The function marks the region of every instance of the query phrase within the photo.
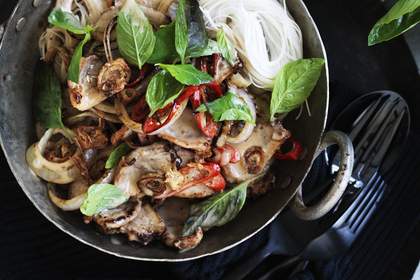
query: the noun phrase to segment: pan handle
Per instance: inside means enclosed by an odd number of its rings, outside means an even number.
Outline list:
[[[336,144],[338,145],[341,157],[340,166],[333,184],[327,194],[313,206],[306,206],[303,201],[302,196],[302,186],[300,186],[290,205],[292,210],[300,219],[307,220],[315,220],[320,218],[329,212],[336,204],[342,196],[345,191],[352,174],[354,159],[354,151],[352,143],[349,137],[341,131],[329,131],[324,135],[319,148],[316,154],[316,158],[322,152],[332,145]]]

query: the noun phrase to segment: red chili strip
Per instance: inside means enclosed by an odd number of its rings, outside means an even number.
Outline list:
[[[168,111],[166,110],[170,109],[171,110],[168,115],[168,116],[164,122],[162,123],[154,117],[150,117],[146,119],[145,123],[143,125],[143,129],[145,133],[152,133],[152,132],[157,130],[166,125],[170,122],[175,115],[178,110],[181,106],[181,104],[197,91],[199,90],[199,87],[195,86],[191,86],[186,88],[183,92],[175,101],[164,108],[159,110],[155,115],[162,116]]]
[[[296,140],[292,139],[288,140],[292,142],[292,148],[289,152],[285,153],[283,153],[280,151],[276,152],[275,157],[276,159],[281,160],[293,160],[295,161],[300,159],[303,152],[304,151],[302,145]]]

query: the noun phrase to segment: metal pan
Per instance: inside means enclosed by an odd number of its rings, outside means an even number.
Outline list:
[[[105,252],[121,257],[139,260],[158,261],[180,261],[191,260],[224,251],[248,239],[272,221],[299,192],[291,206],[298,215],[305,219],[315,219],[328,212],[341,195],[351,172],[352,154],[351,143],[346,136],[338,132],[330,132],[323,138],[327,115],[329,90],[328,83],[328,64],[309,100],[312,113],[311,117],[305,115],[296,121],[292,113],[285,121],[285,126],[294,133],[295,138],[300,139],[308,152],[303,160],[295,162],[279,162],[274,168],[278,179],[276,188],[266,195],[254,201],[249,201],[236,219],[222,227],[213,229],[206,233],[204,241],[195,249],[183,254],[159,244],[153,244],[145,247],[126,241],[123,237],[103,235],[90,226],[83,224],[80,215],[59,210],[48,200],[46,184],[31,173],[25,161],[25,149],[35,141],[34,122],[32,116],[32,88],[35,66],[39,58],[37,41],[42,31],[47,25],[46,19],[51,6],[51,1],[45,0],[20,0],[7,25],[0,48],[0,141],[10,166],[21,188],[39,211],[60,229],[82,242]],[[316,205],[308,208],[303,204],[299,190],[302,182],[307,174],[317,153],[331,143],[338,143],[342,151],[343,164],[335,184],[325,198]],[[314,22],[307,9],[301,0],[290,0],[286,2],[291,13],[303,31],[305,57],[327,57],[320,35]]]

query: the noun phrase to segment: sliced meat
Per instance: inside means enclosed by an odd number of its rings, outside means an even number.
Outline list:
[[[141,210],[131,222],[121,227],[121,232],[127,234],[130,241],[136,241],[146,245],[151,242],[155,238],[161,236],[165,231],[165,225],[160,217],[149,204],[145,204],[145,205],[141,207]]]
[[[191,149],[199,152],[203,154],[211,153],[211,139],[204,136],[197,126],[192,110],[186,107],[181,117],[172,125],[159,134],[160,137],[179,146],[187,149]]]
[[[244,143],[234,144],[231,145],[240,153],[240,161],[236,163],[231,163],[222,167],[223,172],[227,181],[233,183],[241,182],[252,178],[266,169],[273,155],[290,136],[290,132],[282,127],[279,123],[275,128],[268,123],[258,123],[252,134]]]

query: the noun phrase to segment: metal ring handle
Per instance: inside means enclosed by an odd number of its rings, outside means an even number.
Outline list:
[[[315,157],[318,157],[320,153],[336,143],[339,147],[341,158],[339,169],[333,184],[327,194],[313,206],[306,206],[303,201],[302,196],[302,186],[299,187],[297,192],[292,201],[290,206],[293,212],[300,218],[304,220],[312,220],[319,219],[330,211],[337,203],[345,191],[352,173],[354,162],[354,151],[352,143],[349,137],[341,131],[329,131],[324,136]]]

